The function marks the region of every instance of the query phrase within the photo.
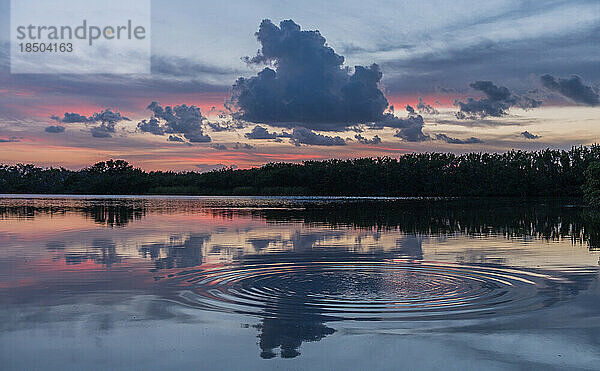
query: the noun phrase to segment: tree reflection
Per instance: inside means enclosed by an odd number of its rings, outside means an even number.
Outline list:
[[[95,223],[109,227],[122,227],[136,220],[140,220],[148,213],[162,213],[167,214],[175,212],[208,213],[214,217],[230,220],[237,217],[255,217],[274,223],[302,223],[336,228],[340,227],[381,230],[395,229],[405,234],[430,235],[464,234],[469,235],[502,235],[508,238],[523,237],[533,237],[551,240],[570,239],[575,243],[588,243],[591,249],[600,248],[600,216],[580,205],[582,200],[542,199],[463,198],[459,199],[425,199],[381,200],[340,199],[336,200],[317,199],[309,202],[301,199],[240,200],[232,199],[159,200],[143,199],[124,199],[32,200],[0,199],[0,219],[9,218],[33,219],[41,215],[52,215],[70,213],[77,213],[93,219]],[[252,243],[257,251],[265,248],[269,242],[257,238]]]
[[[310,269],[296,269],[291,276],[282,275],[277,278],[277,291],[285,293],[266,305],[264,318],[255,327],[258,331],[260,357],[267,359],[277,357],[276,349],[279,348],[279,357],[284,358],[293,358],[300,355],[299,349],[304,342],[317,342],[337,331],[325,324],[330,321],[335,321],[340,319],[327,313],[315,299],[315,295],[325,295],[331,298],[355,295],[362,297],[379,296],[387,291],[386,280],[383,273],[365,275],[339,270],[324,270],[312,264]],[[305,237],[296,247],[301,254],[294,251],[273,256],[257,255],[244,257],[244,262],[258,265],[279,262],[314,263],[330,261],[333,257],[336,262],[355,261],[364,259],[382,261],[388,258],[400,256],[412,259],[423,259],[422,238],[411,236],[397,240],[397,249],[393,252],[379,252],[372,254],[343,250],[328,253],[310,248],[307,241],[311,240],[313,245],[318,239]]]
[[[140,220],[145,213],[145,209],[136,207],[132,205],[114,204],[97,204],[83,209],[83,212],[88,216],[92,217],[96,223],[112,227],[116,226],[121,227],[126,225],[133,220]]]
[[[595,210],[588,210],[584,212],[585,231],[586,239],[588,243],[590,250],[600,250],[600,212]]]
[[[311,304],[311,293],[320,292],[333,289],[344,281],[326,280],[316,281],[312,279],[318,271],[312,270],[309,274],[302,270],[297,270],[292,278],[285,280],[281,280],[282,285],[278,288],[288,295],[281,295],[265,309],[266,315],[261,319],[261,323],[256,326],[258,330],[259,346],[261,350],[260,355],[264,360],[276,357],[275,349],[280,348],[279,354],[281,358],[293,358],[300,355],[299,349],[303,342],[317,342],[336,331],[324,324],[327,318],[319,307]]]
[[[405,234],[434,236],[455,234],[474,235],[501,235],[508,238],[533,237],[549,240],[571,239],[575,243],[588,243],[590,248],[598,248],[598,235],[600,228],[600,217],[577,204],[578,201],[559,199],[511,199],[472,198],[468,199],[423,199],[375,201],[351,200],[343,202],[319,202],[305,204],[303,208],[273,209],[253,210],[254,215],[276,223],[298,221],[311,225],[322,225],[363,229],[388,230],[395,229]]]
[[[92,219],[95,223],[109,227],[122,227],[135,220],[141,220],[148,210],[144,200],[138,200],[118,199],[114,200],[82,199],[69,200],[53,199],[2,199],[0,202],[0,219],[8,218],[29,219],[34,219],[41,215],[47,215],[52,216],[73,213]]]
[[[314,316],[302,314],[292,320],[288,320],[277,318],[266,318],[262,319],[260,324],[255,327],[259,330],[259,346],[261,350],[260,354],[261,358],[268,359],[276,357],[275,349],[280,347],[280,354],[281,358],[294,358],[301,354],[297,349],[305,342],[314,342],[319,341],[328,335],[334,334],[335,330],[325,325],[320,321],[318,316]]]

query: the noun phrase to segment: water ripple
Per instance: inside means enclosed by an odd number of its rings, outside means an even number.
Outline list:
[[[561,286],[569,285],[568,279],[547,273],[496,266],[446,263],[442,262],[391,259],[380,261],[346,261],[290,262],[225,266],[183,271],[173,276],[169,283],[176,288],[178,302],[204,309],[258,315],[264,317],[283,318],[309,315],[331,319],[374,320],[423,320],[479,317],[489,315],[493,316],[530,311],[550,305],[561,298]]]

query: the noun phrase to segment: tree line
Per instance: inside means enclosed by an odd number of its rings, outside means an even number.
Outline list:
[[[592,202],[600,203],[600,145],[574,147],[570,150],[512,151],[501,153],[469,153],[460,155],[449,153],[411,153],[396,158],[386,157],[308,161],[301,163],[270,163],[257,168],[235,170],[230,168],[203,173],[195,172],[154,171],[148,172],[135,168],[124,160],[107,160],[80,170],[71,170],[63,168],[42,168],[30,164],[0,165],[0,188],[3,193],[81,194],[158,194],[185,195],[310,195],[343,196],[506,196],[510,197],[547,196],[586,196]]]

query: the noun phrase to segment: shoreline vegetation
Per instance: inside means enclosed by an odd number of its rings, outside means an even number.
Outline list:
[[[270,163],[258,168],[244,169],[226,169],[203,172],[143,171],[122,160],[107,160],[79,170],[52,167],[44,168],[29,164],[0,165],[0,189],[5,193],[128,195],[216,195],[327,196],[366,196],[517,197],[583,197],[594,207],[600,207],[600,145],[574,147],[570,150],[512,151],[501,153],[470,153],[459,155],[448,153],[415,153],[395,157],[362,158],[342,160],[306,161],[302,163]]]

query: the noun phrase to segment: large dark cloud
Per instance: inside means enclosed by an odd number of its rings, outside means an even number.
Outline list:
[[[436,134],[436,139],[439,140],[447,142],[445,143],[454,144],[474,144],[483,143],[483,141],[475,137],[471,137],[466,139],[461,139],[450,137],[446,134],[440,133],[441,134]]]
[[[203,133],[202,123],[205,118],[201,113],[200,109],[193,105],[189,106],[185,105],[169,106],[162,107],[158,102],[153,102],[146,107],[153,112],[153,116],[138,123],[138,127],[140,131],[160,136],[169,134],[168,141],[184,142],[186,140],[192,143],[200,143],[211,142],[211,137]]]
[[[483,92],[486,97],[478,99],[472,98],[468,98],[466,102],[458,101],[455,103],[459,108],[459,112],[456,113],[456,117],[460,119],[469,119],[484,118],[489,116],[498,117],[506,115],[509,108],[514,106],[526,109],[538,107],[542,104],[542,102],[529,97],[512,94],[507,87],[497,86],[490,81],[477,81],[468,85],[474,89]]]
[[[249,64],[270,64],[252,78],[239,78],[234,85],[230,108],[238,110],[233,114],[247,121],[297,129],[292,132],[292,143],[297,144],[341,145],[346,143],[343,139],[314,133],[313,130],[326,131],[338,131],[351,130],[360,124],[372,129],[396,128],[398,137],[406,141],[421,141],[431,139],[421,131],[424,124],[423,118],[412,110],[407,118],[395,117],[392,107],[388,110],[388,102],[379,86],[383,75],[378,65],[356,66],[353,71],[343,65],[344,58],[327,45],[324,37],[317,31],[304,31],[292,20],[282,21],[278,27],[269,20],[263,20],[256,35],[262,46],[255,57],[246,59]],[[275,139],[273,134],[260,127],[256,127],[246,137],[253,139]],[[433,114],[432,107],[423,104],[424,109]]]
[[[598,105],[600,102],[599,92],[590,86],[584,84],[581,78],[577,75],[573,75],[569,78],[556,78],[549,74],[541,75],[540,81],[544,87],[561,95],[575,102],[592,106]]]
[[[110,138],[116,131],[116,124],[122,121],[130,121],[130,119],[120,114],[120,112],[114,111],[110,107],[100,112],[97,112],[88,117],[77,113],[64,112],[63,118],[55,115],[51,116],[51,119],[61,123],[80,123],[91,124],[96,123],[97,125],[90,128],[90,132],[93,137],[100,138]],[[64,126],[50,126],[45,129],[46,132],[57,133],[64,131]]]
[[[263,20],[256,35],[262,47],[254,58],[247,58],[248,63],[257,64],[269,64],[274,68],[266,67],[253,78],[239,78],[233,86],[232,105],[238,109],[239,117],[251,122],[287,127],[301,126],[311,130],[340,131],[352,124],[379,121],[383,112],[389,104],[378,85],[383,75],[376,63],[368,67],[356,66],[353,72],[343,66],[344,58],[327,45],[324,37],[317,31],[304,31],[292,20],[282,21],[278,27],[269,20]]]

